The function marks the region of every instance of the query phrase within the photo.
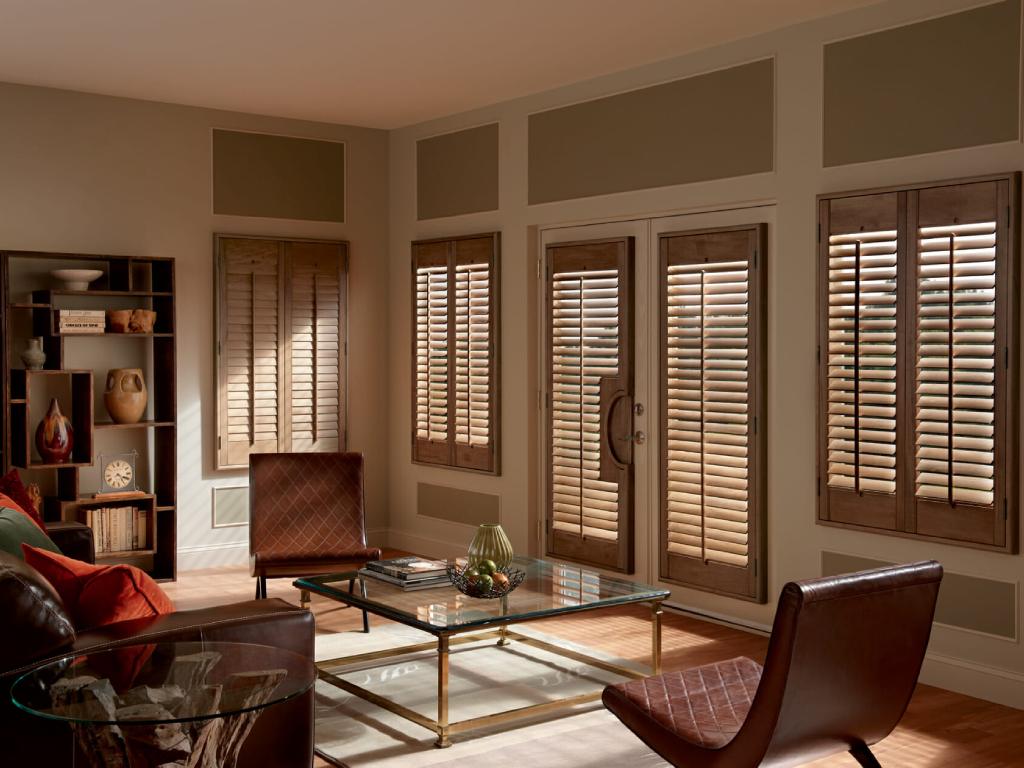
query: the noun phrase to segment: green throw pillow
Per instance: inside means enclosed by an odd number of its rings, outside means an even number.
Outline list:
[[[0,550],[10,553],[20,559],[24,559],[21,547],[23,543],[60,554],[60,551],[51,539],[31,520],[22,512],[3,506],[0,510]]]

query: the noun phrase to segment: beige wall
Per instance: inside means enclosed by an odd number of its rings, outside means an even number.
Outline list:
[[[387,513],[386,433],[382,427],[388,404],[379,383],[387,378],[388,281],[387,245],[388,147],[386,132],[104,97],[47,89],[0,84],[0,248],[170,256],[177,260],[178,300],[178,523],[179,567],[188,568],[223,562],[247,562],[247,528],[211,528],[212,487],[246,484],[246,473],[213,471],[215,432],[212,233],[216,232],[342,238],[351,241],[349,381],[351,397],[349,446],[366,454],[369,528],[384,529]],[[211,196],[211,130],[216,127],[347,142],[347,222],[336,224],[212,215]],[[101,368],[108,363],[97,359],[92,367]]]
[[[769,600],[773,603],[785,581],[819,575],[823,549],[893,562],[936,557],[957,573],[1012,582],[1019,588],[1023,558],[815,525],[815,195],[823,192],[1024,169],[1021,143],[1014,142],[828,169],[822,167],[822,46],[827,42],[915,21],[973,5],[967,0],[897,0],[626,72],[392,132],[390,239],[392,315],[390,353],[390,543],[440,555],[472,537],[471,527],[416,516],[416,488],[421,481],[500,495],[501,520],[517,549],[528,550],[538,539],[530,514],[536,512],[536,299],[538,288],[534,261],[540,228],[553,225],[741,206],[757,201],[776,204],[769,258],[768,487]],[[527,205],[527,122],[531,113],[767,57],[775,57],[776,97],[775,172],[532,206]],[[493,478],[410,464],[409,240],[492,229],[502,231],[503,475]],[[426,222],[416,222],[415,140],[492,121],[500,121],[500,210]],[[924,679],[955,689],[1024,707],[1024,649],[1016,642],[945,627],[936,627]],[[770,623],[774,609],[679,588],[672,597],[681,604],[763,627]]]

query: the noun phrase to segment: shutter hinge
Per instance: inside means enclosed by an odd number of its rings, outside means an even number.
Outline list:
[[[1011,209],[1009,205],[1006,205],[1006,228],[1009,229],[1011,224]]]
[[[816,478],[816,496],[821,497],[821,477],[819,474]]]
[[[757,268],[758,264],[758,250],[755,248],[753,252],[753,265],[755,269]]]
[[[1004,367],[1008,369],[1009,367],[1009,348],[1007,345],[1004,349]]]
[[[756,435],[758,432],[758,416],[755,415],[753,418],[753,430]]]
[[[817,242],[820,243],[821,241],[821,224],[822,223],[818,222],[817,227]]]
[[[816,348],[816,360],[819,365],[821,362],[821,347],[819,343]]]
[[[1008,504],[1007,499],[1008,498],[1004,497],[1003,502],[1003,517],[1004,521],[1008,519]]]
[[[218,435],[218,450],[222,450],[222,437]]]
[[[222,350],[221,343],[218,339],[217,346],[217,354],[219,357],[222,353]]]

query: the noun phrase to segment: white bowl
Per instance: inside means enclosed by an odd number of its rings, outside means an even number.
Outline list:
[[[95,269],[58,269],[50,272],[51,276],[64,282],[64,289],[71,290],[84,291],[88,289],[89,283],[95,280],[103,275],[103,271]]]

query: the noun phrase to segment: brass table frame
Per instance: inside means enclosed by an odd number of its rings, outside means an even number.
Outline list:
[[[317,662],[318,675],[320,679],[435,733],[437,737],[435,747],[442,748],[451,746],[450,736],[483,727],[507,723],[595,701],[601,698],[601,690],[453,722],[449,720],[449,682],[450,650],[452,646],[492,639],[500,647],[508,646],[513,640],[631,679],[643,678],[649,674],[510,630],[510,624],[518,624],[556,617],[541,615],[526,617],[511,617],[505,622],[498,616],[486,626],[497,626],[496,630],[486,631],[479,626],[438,631],[436,642],[427,642],[390,649],[353,655]],[[437,718],[431,718],[360,686],[343,679],[328,668],[398,657],[434,649],[438,658]],[[591,610],[618,607],[624,604],[647,603],[651,609],[651,674],[659,674],[661,669],[662,607],[665,596],[656,599],[594,606]]]

